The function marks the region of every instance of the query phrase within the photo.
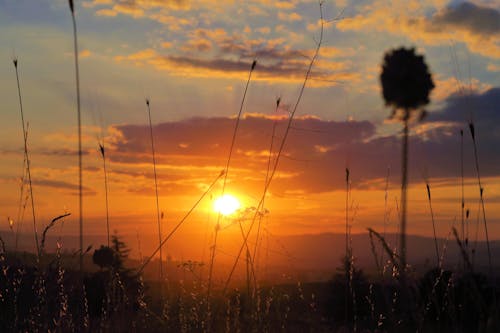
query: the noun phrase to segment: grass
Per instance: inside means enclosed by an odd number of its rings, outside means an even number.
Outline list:
[[[72,20],[73,28],[74,52],[75,73],[76,95],[77,121],[78,133],[78,186],[79,208],[79,240],[80,262],[80,269],[83,273],[83,234],[84,236],[83,227],[83,173],[82,161],[83,157],[82,150],[82,130],[81,113],[80,90],[79,66],[78,43],[78,38],[76,21],[74,4],[73,0],[68,0]]]
[[[36,219],[33,191],[32,183],[30,162],[27,142],[28,138],[28,133],[25,124],[20,83],[18,69],[18,65],[19,63],[17,58],[13,58],[13,62],[15,69],[17,86],[19,101],[20,113],[22,125],[23,136],[24,150],[24,160],[26,164],[26,172],[28,177],[29,191],[29,196],[31,200],[31,207],[33,222],[33,231],[36,250],[39,257],[40,252]],[[24,180],[24,174],[22,179],[21,196],[21,201],[22,199]],[[18,221],[20,221],[20,214],[18,214]],[[24,162],[23,164],[23,170],[24,168]]]
[[[431,217],[435,247],[436,255],[436,265],[439,265],[440,261],[440,257],[438,244],[435,224],[434,213],[432,206],[432,202],[431,191],[430,186],[428,180],[426,180],[426,187],[429,206]]]
[[[148,114],[149,125],[150,133],[150,138],[152,155],[153,165],[154,178],[156,206],[156,212],[158,232],[159,248],[159,274],[160,280],[163,280],[164,275],[163,274],[163,266],[162,243],[162,237],[161,224],[159,202],[158,185],[156,167],[156,162],[155,153],[153,132],[153,128],[151,119],[150,100],[146,98],[146,103]]]
[[[238,253],[230,273],[225,283],[224,292],[226,292],[244,248],[248,247],[247,242],[254,225],[257,217],[261,213],[266,195],[275,174],[290,131],[293,120],[301,101],[307,83],[311,74],[312,68],[319,55],[319,52],[323,41],[324,29],[324,24],[322,2],[319,2],[320,12],[320,36],[316,46],[315,52],[309,63],[302,85],[292,111],[288,119],[287,125],[280,145],[278,150],[276,159],[274,165],[266,183],[263,192],[251,223],[247,233],[244,238],[243,243]]]
[[[475,165],[477,174],[477,181],[479,189],[479,196],[481,207],[481,211],[483,219],[486,241],[487,245],[488,259],[490,274],[492,274],[492,268],[493,270],[492,262],[490,244],[489,238],[488,227],[486,216],[486,212],[484,202],[484,195],[483,197],[484,189],[481,180],[479,165],[478,151],[475,132],[475,128],[474,123],[470,122],[469,125],[470,134],[473,142],[474,160]]]
[[[109,216],[109,210],[108,189],[108,180],[107,176],[106,157],[105,146],[104,141],[104,137],[101,144],[100,142],[99,145],[99,151],[100,151],[103,162],[103,166],[105,194],[105,198],[106,220],[106,226],[107,242],[108,248],[110,245],[110,237]]]
[[[221,196],[224,196],[227,182],[227,178],[229,171],[230,164],[232,157],[235,143],[243,108],[251,78],[257,63],[255,59],[251,65],[244,91],[240,105],[239,111],[237,116],[229,150],[226,165],[224,171],[224,175],[222,187]],[[212,284],[213,270],[215,263],[215,253],[217,246],[218,234],[220,229],[220,225],[221,213],[219,212],[217,219],[215,230],[214,239],[211,254],[209,268],[209,272],[207,292],[207,298],[210,298],[211,288],[212,290]],[[248,252],[248,245],[247,250]]]

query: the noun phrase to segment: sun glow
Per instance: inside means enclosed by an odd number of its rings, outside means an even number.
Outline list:
[[[219,213],[225,216],[233,214],[235,211],[239,209],[241,205],[237,198],[229,194],[226,194],[216,199],[214,203],[214,210]]]

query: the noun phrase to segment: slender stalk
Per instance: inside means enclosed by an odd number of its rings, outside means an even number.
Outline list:
[[[201,196],[192,207],[172,230],[163,240],[160,244],[150,256],[146,259],[142,265],[138,270],[137,275],[141,274],[144,269],[149,263],[152,259],[160,250],[160,249],[171,237],[185,221],[190,215],[206,195],[211,191],[213,187],[216,183],[224,174],[224,169],[211,184],[205,192]]]
[[[229,169],[237,133],[238,130],[242,112],[248,89],[252,74],[255,68],[257,62],[254,60],[251,66],[241,102],[232,138],[229,152],[224,174],[221,196],[225,195],[225,191]],[[220,230],[220,224],[221,214],[219,211],[216,225],[214,239],[214,243],[212,249],[210,261],[208,282],[207,289],[207,303],[209,299],[212,285],[213,269],[215,257],[215,253],[217,244],[218,237],[218,233]]]
[[[35,209],[33,192],[31,174],[29,155],[28,151],[27,138],[27,132],[25,124],[20,84],[18,69],[18,60],[16,57],[13,62],[15,69],[19,100],[20,112],[21,117],[23,134],[24,150],[24,158],[26,162],[26,170],[28,177],[31,202],[33,225],[34,238],[37,254],[38,260],[40,256],[40,250],[39,246],[37,229]],[[16,248],[17,246],[17,239],[16,241]]]
[[[466,243],[465,241],[466,237],[465,232],[465,221],[464,217],[465,215],[465,206],[464,185],[464,165],[463,144],[463,131],[461,128],[460,132],[461,140],[460,152],[461,166],[461,214],[462,242],[465,242],[465,244],[466,248],[467,246],[467,241]]]
[[[348,327],[349,319],[350,296],[351,294],[351,263],[349,245],[349,205],[350,183],[350,173],[349,168],[346,167],[345,171],[346,173],[346,187],[345,210],[345,259],[344,263],[346,279],[345,312],[345,322]]]
[[[46,236],[48,231],[54,226],[57,221],[62,219],[70,215],[71,215],[71,213],[67,213],[62,215],[61,215],[52,219],[52,221],[47,225],[43,231],[42,236],[40,248],[41,248],[41,254],[44,253]]]
[[[254,268],[254,260],[251,255],[250,252],[249,247],[247,247],[246,251],[247,259],[246,257],[247,267],[247,278],[248,292],[250,289],[250,273],[251,273],[254,284],[253,292],[255,292],[257,287],[257,283],[256,276]],[[241,221],[238,222],[240,229],[241,234],[244,240],[245,234]],[[248,293],[249,297],[250,295],[254,296],[254,293],[250,294],[251,293]]]
[[[406,109],[403,121],[404,121],[403,137],[402,150],[402,176],[401,199],[401,215],[400,238],[400,260],[401,266],[400,277],[402,281],[405,281],[406,261],[406,238],[407,216],[407,193],[408,171],[408,129],[409,115],[410,111]]]
[[[156,164],[155,152],[154,143],[153,132],[149,99],[146,99],[146,103],[148,112],[149,125],[150,131],[150,137],[152,153],[153,165],[154,176],[155,190],[156,203],[157,223],[158,229],[159,251],[159,273],[160,281],[163,282],[163,263],[162,248],[161,225],[160,217],[159,200],[157,179]]]
[[[104,139],[101,145],[100,143],[99,146],[101,154],[103,161],[104,181],[105,189],[105,199],[106,217],[107,237],[107,246],[110,247],[110,235],[109,218],[109,214],[108,193],[108,187],[107,176],[106,159],[105,152]]]
[[[265,184],[267,184],[269,177],[272,159],[272,152],[273,148],[277,122],[276,118],[273,122],[272,132],[271,136],[271,140],[269,150],[268,162],[267,167],[265,180]],[[257,255],[257,251],[260,237],[261,224],[262,222],[263,214],[260,214],[259,217],[257,232],[256,240],[254,250],[253,257],[255,261],[255,259]],[[276,99],[276,105],[275,112],[276,114],[278,110],[280,105],[281,98]],[[265,197],[262,206],[263,210],[265,206],[265,205]],[[258,265],[258,260],[257,263]]]
[[[489,268],[490,276],[492,273],[492,262],[490,244],[489,240],[489,236],[485,211],[484,199],[483,195],[484,189],[482,185],[481,180],[479,166],[479,161],[477,149],[477,145],[475,135],[474,123],[469,123],[469,128],[473,143],[475,163],[477,174],[478,183],[480,195],[480,199],[481,207],[483,218],[487,247],[488,257]]]
[[[76,85],[77,109],[78,137],[78,165],[79,169],[78,173],[79,183],[78,187],[79,199],[79,249],[80,257],[79,264],[80,272],[83,272],[83,200],[83,191],[82,168],[82,142],[81,119],[80,87],[79,72],[78,51],[78,47],[77,30],[74,6],[73,0],[69,0],[69,4],[70,8],[73,26],[74,48],[75,75]]]
[[[388,212],[387,208],[388,204],[388,195],[389,185],[390,167],[388,167],[387,170],[384,199],[384,222],[383,237],[385,238],[386,237],[388,218]],[[380,262],[379,266],[383,268],[384,255],[383,251],[380,252],[382,252],[380,256]],[[381,270],[381,274],[383,277],[383,270]]]
[[[346,261],[349,256],[349,225],[349,216],[350,184],[350,172],[349,168],[345,168],[346,176],[346,188],[345,209],[345,251]]]
[[[391,248],[384,237],[374,230],[372,228],[368,228],[368,233],[369,231],[370,236],[373,235],[377,237],[386,253],[391,261],[395,267],[397,271],[401,271],[400,264],[400,256],[397,255]]]
[[[437,266],[440,266],[440,258],[438,246],[437,237],[436,232],[434,215],[432,205],[431,194],[430,185],[426,182],[426,186],[428,197],[428,199],[431,216],[433,231],[435,247],[436,254]]]
[[[19,235],[21,225],[24,218],[24,207],[23,203],[24,195],[24,188],[26,169],[25,164],[26,166],[26,159],[24,156],[23,161],[23,173],[21,178],[20,193],[18,211],[17,216],[17,220],[15,239],[15,251],[17,252],[18,247]]]
[[[290,115],[287,126],[278,151],[275,163],[258,205],[248,231],[234,263],[225,284],[224,290],[224,294],[226,294],[228,286],[231,280],[246,243],[255,223],[257,215],[260,214],[265,197],[276,172],[280,158],[284,149],[293,120],[303,95],[307,81],[308,81],[314,64],[319,54],[323,39],[324,27],[323,12],[321,0],[319,4],[320,10],[320,17],[321,25],[319,41],[317,43],[315,52],[309,64],[305,77],[295,104],[293,110]]]

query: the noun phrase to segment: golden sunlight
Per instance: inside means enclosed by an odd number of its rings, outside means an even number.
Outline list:
[[[241,207],[240,203],[238,199],[232,195],[228,194],[226,194],[216,199],[214,203],[214,210],[219,213],[226,216],[232,214]]]

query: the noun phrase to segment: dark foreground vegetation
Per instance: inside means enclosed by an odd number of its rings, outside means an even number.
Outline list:
[[[498,332],[500,315],[497,303],[499,298],[499,281],[473,271],[467,265],[460,273],[437,268],[430,270],[419,278],[407,272],[404,290],[397,272],[389,263],[379,276],[369,277],[354,267],[353,260],[346,260],[329,282],[281,285],[263,285],[255,289],[249,284],[225,292],[215,291],[207,301],[206,283],[202,278],[186,281],[145,282],[134,270],[124,267],[128,251],[125,244],[115,236],[110,247],[103,246],[92,253],[94,270],[79,274],[74,256],[60,253],[43,254],[39,262],[35,255],[6,252],[3,248],[0,258],[0,332],[74,332],[138,332],[142,331],[197,332],[347,332]]]

